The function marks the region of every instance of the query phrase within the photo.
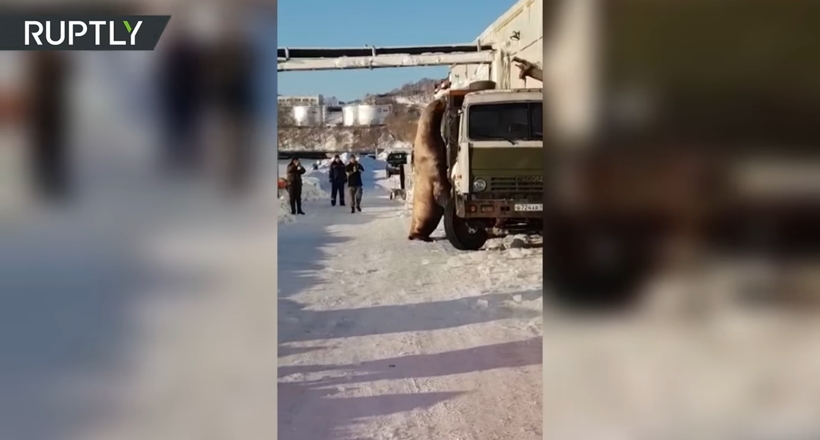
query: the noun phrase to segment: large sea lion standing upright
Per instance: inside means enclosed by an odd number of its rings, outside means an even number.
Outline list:
[[[413,204],[412,219],[408,239],[412,240],[431,241],[430,235],[438,226],[444,213],[444,207],[450,195],[451,187],[447,174],[446,151],[446,145],[441,132],[441,125],[445,110],[445,102],[441,99],[437,99],[426,106],[419,119],[413,150],[414,183],[413,190]]]

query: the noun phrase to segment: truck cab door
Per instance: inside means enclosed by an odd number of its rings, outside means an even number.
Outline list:
[[[469,193],[470,187],[469,156],[469,142],[466,141],[467,137],[467,129],[465,113],[462,108],[459,112],[461,116],[459,119],[459,125],[457,147],[457,159],[452,171],[451,177],[453,178],[454,188],[457,194],[465,195]]]

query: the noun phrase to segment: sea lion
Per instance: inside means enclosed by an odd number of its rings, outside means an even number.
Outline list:
[[[444,213],[444,208],[450,195],[451,187],[447,174],[446,151],[446,145],[441,132],[441,125],[446,105],[443,99],[437,99],[426,106],[419,119],[413,149],[413,161],[414,175],[412,220],[408,237],[411,240],[432,241],[430,235],[438,226]]]

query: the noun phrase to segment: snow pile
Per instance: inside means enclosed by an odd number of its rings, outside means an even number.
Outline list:
[[[330,195],[321,187],[321,179],[310,174],[318,174],[314,171],[304,176],[303,175],[302,198],[302,203],[306,202],[329,199]],[[289,198],[285,192],[279,200],[278,223],[285,223],[292,222],[296,219],[290,212]]]
[[[302,201],[314,201],[329,198],[329,194],[324,190],[322,188],[320,184],[320,178],[311,176],[303,176]]]
[[[406,196],[404,208],[405,213],[408,214],[412,212],[413,203],[414,185],[413,174],[410,166],[406,166],[406,173],[405,192]]]
[[[293,222],[296,218],[290,212],[289,200],[287,195],[283,195],[279,200],[278,221],[280,223],[286,223]]]

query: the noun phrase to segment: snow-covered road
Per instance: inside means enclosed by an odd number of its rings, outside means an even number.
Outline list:
[[[542,435],[542,297],[541,248],[498,249],[473,253],[458,253],[443,240],[432,243],[409,242],[406,238],[409,218],[402,204],[388,199],[382,162],[370,162],[366,175],[362,213],[353,214],[345,207],[333,207],[325,200],[305,203],[306,216],[299,216],[294,223],[280,224],[278,239],[279,403],[279,438],[284,440],[403,439],[540,439]]]

